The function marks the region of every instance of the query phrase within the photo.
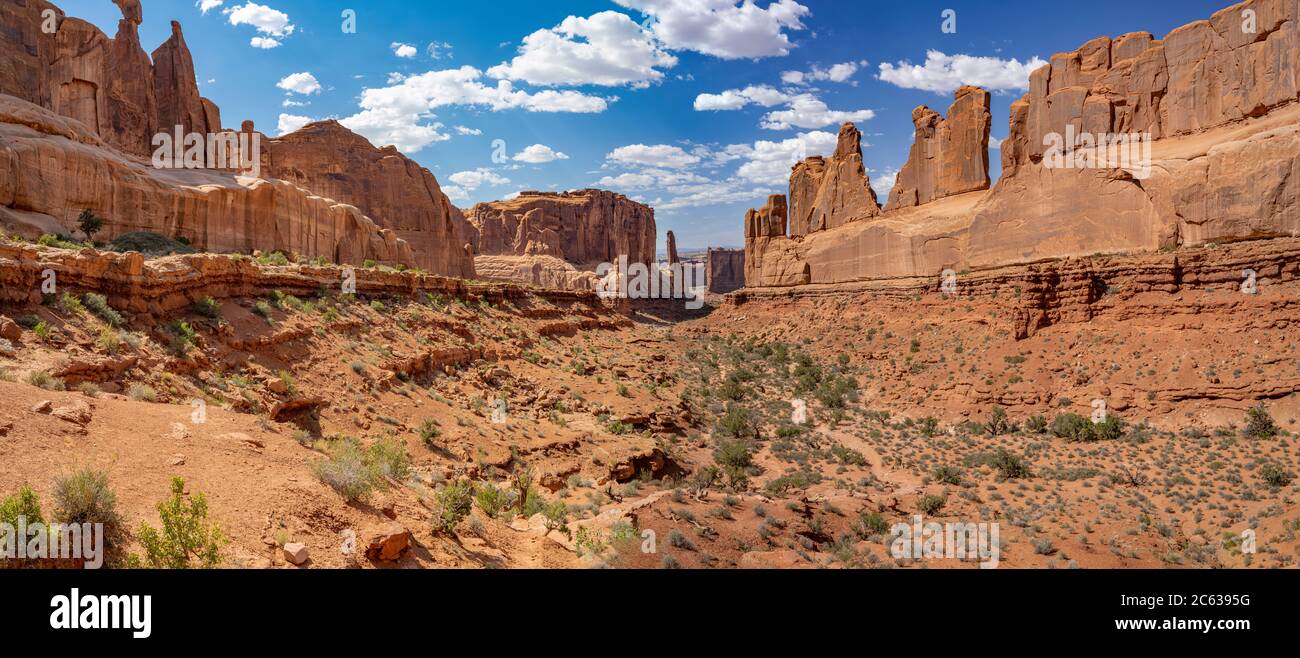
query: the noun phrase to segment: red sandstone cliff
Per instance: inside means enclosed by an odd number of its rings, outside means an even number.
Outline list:
[[[420,266],[436,274],[469,277],[474,274],[463,217],[447,200],[430,173],[389,148],[380,150],[338,125],[318,124],[301,134],[261,142],[261,181],[214,170],[157,170],[143,160],[153,153],[155,133],[213,133],[223,130],[219,107],[199,94],[193,62],[180,25],[173,21],[171,37],[148,56],[137,37],[143,13],[139,0],[114,0],[124,14],[113,39],[83,19],[69,18],[46,0],[0,0],[0,221],[18,233],[74,233],[75,217],[86,207],[108,220],[101,239],[136,230],[186,237],[201,249],[216,251],[282,250],[357,264],[364,260]],[[58,28],[51,34],[41,28],[45,10],[54,10]],[[242,132],[253,134],[251,122],[245,122]]]
[[[267,146],[270,156],[267,176],[292,182],[319,194],[357,207],[380,226],[391,230],[411,245],[418,266],[432,272],[467,278],[474,277],[473,257],[467,252],[464,237],[458,235],[453,218],[457,213],[430,171],[398,152],[395,147],[376,148],[366,139],[332,120],[309,124],[298,131],[270,141]]]
[[[795,165],[791,175],[789,188],[790,236],[799,236],[818,231],[836,228],[852,221],[869,218],[879,214],[880,209],[876,195],[866,174],[861,151],[861,133],[852,123],[845,123],[839,132],[836,150],[829,160],[817,155]]]
[[[657,232],[653,209],[613,192],[589,189],[564,193],[526,192],[511,200],[478,204],[468,211],[466,219],[471,227],[471,242],[477,255],[552,256],[580,266],[592,266],[602,263],[617,263],[620,256],[626,256],[630,262],[655,263]]]
[[[945,120],[927,109],[917,110],[917,142],[884,214],[800,236],[792,220],[791,237],[772,230],[755,232],[746,217],[746,284],[752,286],[831,284],[894,277],[937,277],[945,269],[982,268],[1107,252],[1131,252],[1292,235],[1300,229],[1300,96],[1296,5],[1281,0],[1249,0],[1177,29],[1160,41],[1145,32],[1092,40],[1073,52],[1059,54],[1031,76],[1029,93],[1012,105],[1008,138],[1002,143],[1003,175],[991,191],[981,190],[987,170],[986,93],[964,88]],[[1080,138],[1077,153],[1062,159],[1044,157],[1051,140],[1084,133],[1151,137],[1148,162],[1096,164],[1101,153]],[[810,173],[795,167],[791,194],[803,205]],[[1256,31],[1245,30],[1247,8],[1257,17]]]

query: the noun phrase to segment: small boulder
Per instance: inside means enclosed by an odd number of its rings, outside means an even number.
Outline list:
[[[305,544],[295,542],[284,544],[283,551],[285,560],[295,565],[301,566],[309,560],[308,550]]]
[[[400,524],[393,522],[378,525],[365,533],[365,556],[372,561],[395,561],[402,557],[410,547],[412,537],[410,532]]]
[[[49,400],[42,400],[31,407],[31,412],[39,414],[49,414],[53,409],[53,402]]]
[[[23,328],[11,319],[5,316],[0,316],[0,338],[11,341],[17,341],[22,337]]]

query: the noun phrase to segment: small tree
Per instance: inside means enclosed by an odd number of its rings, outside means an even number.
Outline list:
[[[1262,402],[1247,411],[1247,426],[1245,430],[1246,436],[1252,438],[1273,438],[1278,434],[1279,430],[1264,404]]]
[[[465,517],[470,514],[472,507],[473,495],[471,487],[468,482],[455,482],[446,484],[437,495],[440,508],[440,516],[437,522],[439,529],[448,534],[454,534],[457,527]]]
[[[145,552],[145,557],[132,556],[130,567],[172,569],[217,568],[221,563],[220,549],[225,540],[218,527],[209,524],[207,519],[208,507],[206,498],[201,492],[189,498],[184,493],[184,481],[177,476],[171,483],[172,498],[159,503],[157,507],[162,523],[161,531],[143,523],[137,532],[137,537]]]
[[[524,516],[533,479],[532,472],[525,466],[521,465],[516,471],[514,475],[514,487],[517,493],[517,498],[516,502],[518,514]]]
[[[94,235],[102,230],[105,220],[95,215],[91,209],[87,208],[82,211],[78,220],[78,225],[80,229],[92,243]]]

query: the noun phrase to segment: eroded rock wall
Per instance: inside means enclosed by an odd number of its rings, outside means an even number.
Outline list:
[[[617,263],[620,256],[626,256],[630,262],[655,263],[657,232],[653,209],[613,192],[590,189],[563,193],[525,192],[514,199],[476,205],[466,213],[475,255],[552,256],[585,269],[602,263]]]

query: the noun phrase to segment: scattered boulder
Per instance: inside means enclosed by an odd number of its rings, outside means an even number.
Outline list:
[[[309,559],[308,549],[304,543],[292,542],[283,545],[283,552],[285,560],[292,564],[300,566],[306,563]]]
[[[389,522],[375,527],[367,531],[364,536],[365,552],[366,558],[372,561],[378,561],[391,562],[400,559],[410,548],[412,537],[411,532],[397,522]]]
[[[22,327],[8,317],[0,315],[0,338],[10,341],[17,341],[21,339],[22,333]]]

